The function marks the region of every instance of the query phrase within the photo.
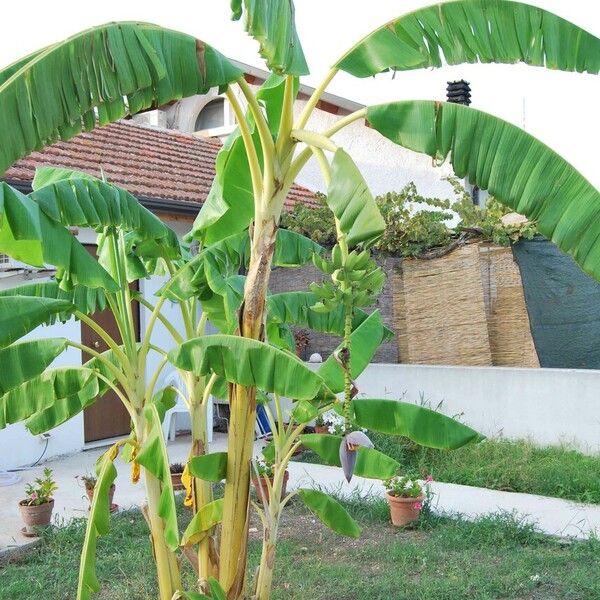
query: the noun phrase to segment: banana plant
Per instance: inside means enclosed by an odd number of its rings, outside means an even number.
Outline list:
[[[239,293],[238,326],[218,343],[205,347],[190,346],[194,372],[207,376],[213,366],[231,383],[229,397],[231,415],[220,553],[218,593],[231,600],[245,595],[249,491],[257,386],[276,394],[299,393],[296,399],[314,404],[328,402],[334,390],[305,374],[286,353],[270,355],[267,364],[280,370],[254,377],[258,358],[265,350],[267,291],[284,200],[295,178],[313,155],[323,163],[323,154],[339,152],[332,139],[343,127],[366,119],[373,128],[394,142],[442,160],[449,156],[458,176],[466,175],[482,189],[489,189],[497,199],[540,223],[539,228],[598,279],[600,193],[558,155],[524,132],[494,117],[468,108],[429,102],[394,103],[362,109],[343,117],[324,131],[314,132],[306,127],[325,90],[340,70],[361,79],[391,70],[398,72],[466,63],[523,63],[539,67],[597,74],[600,69],[600,40],[574,24],[540,8],[506,0],[456,0],[418,10],[388,22],[358,42],[336,61],[296,118],[293,113],[299,78],[309,71],[294,23],[294,3],[231,1],[233,18],[244,18],[244,29],[258,41],[260,53],[273,73],[262,88],[255,93],[240,71],[214,49],[191,37],[150,24],[114,23],[87,31],[32,54],[0,71],[0,173],[21,156],[52,142],[148,108],[219,87],[229,100],[239,126],[218,154],[216,181],[189,235],[207,246],[250,228],[248,271],[241,290],[231,278],[226,279],[227,306],[234,306]],[[64,290],[82,285],[124,295],[116,280],[95,269],[71,243],[39,209],[23,201],[21,210],[30,213],[35,224],[23,229],[9,211],[0,207],[2,239],[35,264],[56,264]],[[59,298],[36,298],[21,307],[28,322],[70,310]],[[356,244],[369,239],[369,222],[362,219],[361,195],[345,214],[334,212],[348,236],[356,220]],[[349,375],[334,357],[326,367],[343,389]],[[285,374],[293,373],[308,386],[304,391],[274,382]],[[394,420],[404,432],[414,429],[420,420],[407,412]],[[352,400],[350,412],[360,426],[360,400]],[[361,354],[357,349],[348,361],[350,377]],[[369,401],[374,409],[392,410],[381,401]],[[444,443],[459,443],[462,436],[447,436]],[[3,187],[2,207],[13,194]],[[115,344],[114,354],[121,361],[124,350]],[[50,245],[42,242],[50,236],[60,242]],[[161,598],[168,598],[166,585],[161,585]],[[89,269],[71,269],[87,261]],[[362,332],[374,324],[365,318]],[[247,361],[244,368],[230,358]],[[245,99],[243,107],[235,90]]]
[[[165,349],[152,336],[155,325],[160,320],[175,345],[204,334],[208,315],[200,315],[197,298],[178,298],[183,331],[178,331],[160,311],[189,269],[202,262],[203,256],[191,256],[180,244],[174,232],[141,205],[129,192],[85,174],[56,168],[38,169],[33,184],[34,191],[27,197],[5,185],[5,210],[12,218],[5,229],[16,234],[0,243],[4,252],[35,264],[27,250],[38,243],[45,262],[52,259],[45,249],[54,241],[37,234],[32,214],[68,237],[72,254],[89,260],[63,265],[54,281],[31,284],[3,291],[0,298],[3,317],[16,305],[4,328],[2,358],[16,370],[1,383],[2,418],[0,426],[22,420],[33,434],[49,430],[78,413],[112,388],[131,415],[132,433],[125,443],[111,448],[98,463],[99,486],[92,509],[82,556],[78,598],[87,598],[99,588],[95,573],[95,537],[106,532],[108,510],[101,495],[117,474],[112,464],[120,450],[132,465],[134,481],[143,467],[147,496],[147,517],[151,531],[161,597],[171,597],[180,587],[178,558],[174,553],[180,542],[161,419],[179,391],[173,388],[157,390],[157,383],[167,362]],[[191,458],[206,452],[206,414],[213,377],[199,378],[182,371],[186,391],[182,396],[190,411],[192,427]],[[73,317],[90,326],[110,348],[104,354],[75,340],[59,339],[37,340],[8,345],[37,326]],[[130,290],[129,282],[158,272],[161,266],[170,277],[154,302]],[[98,234],[98,261],[94,260],[69,231],[67,226],[92,227]],[[92,356],[84,366],[49,370],[50,363],[70,346]],[[196,561],[198,576],[205,583],[215,570],[210,537],[199,547]],[[205,481],[192,479],[190,501],[196,511],[212,501],[212,489]],[[94,311],[109,308],[118,326],[119,339],[113,337],[92,319]],[[135,299],[149,311],[149,319],[140,341],[135,330],[132,303]],[[162,360],[146,382],[148,355],[156,351]],[[35,211],[23,212],[21,207],[33,207]],[[97,282],[105,285],[91,288]]]

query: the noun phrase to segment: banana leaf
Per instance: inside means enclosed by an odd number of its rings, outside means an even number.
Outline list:
[[[81,557],[77,593],[77,600],[89,600],[93,593],[100,591],[100,586],[95,569],[97,538],[108,533],[110,517],[109,491],[117,476],[117,472],[114,463],[118,451],[117,447],[113,446],[99,458],[96,469],[97,479],[94,489],[94,493],[89,514]]]
[[[362,477],[378,479],[387,479],[396,475],[401,465],[394,459],[372,448],[361,446],[356,451],[357,455],[356,464],[353,473]],[[325,434],[306,434],[299,436],[301,443],[313,451],[328,465],[341,467],[340,454],[340,446],[343,440],[342,436]]]
[[[32,199],[13,188],[4,182],[0,182],[0,252],[9,255],[15,259],[36,267],[43,267],[48,264],[58,267],[56,278],[61,280],[61,285],[67,289],[73,285],[85,285],[89,287],[101,287],[110,291],[115,291],[117,286],[113,279],[91,256],[81,244],[65,227],[49,218]]]
[[[372,127],[394,142],[412,150],[427,154],[437,159],[449,158],[457,177],[468,177],[472,184],[488,191],[499,201],[535,222],[538,230],[560,248],[572,256],[579,265],[596,280],[600,280],[600,192],[573,167],[556,153],[531,135],[511,124],[483,112],[456,104],[427,101],[405,101],[375,106],[368,108],[368,119]]]
[[[183,534],[181,541],[181,546],[188,546],[199,543],[213,527],[222,521],[223,509],[223,498],[212,501],[202,506],[194,516]]]
[[[337,61],[336,67],[358,77],[368,77],[387,70],[407,70],[470,63],[524,63],[558,70],[597,73],[600,69],[600,40],[572,23],[540,8],[517,2],[502,0],[459,0],[425,7],[388,22],[365,37]]]
[[[48,323],[60,315],[65,315],[73,310],[73,305],[67,300],[62,300],[40,297],[0,296],[0,347],[6,346],[22,337],[40,325]]]
[[[68,139],[85,129],[90,130],[97,124],[104,125],[153,106],[160,106],[177,99],[207,92],[210,88],[224,86],[241,75],[241,71],[210,46],[188,35],[145,23],[123,22],[111,23],[84,31],[13,64],[3,71],[0,87],[0,175],[19,158],[60,139]]]
[[[356,399],[351,402],[354,412],[354,420],[357,425],[371,430],[394,435],[404,436],[423,446],[447,450],[459,448],[469,443],[481,441],[484,437],[471,428],[455,419],[446,416],[436,411],[414,404],[392,400]]]
[[[267,297],[267,324],[289,324],[310,329],[310,330],[342,336],[344,332],[344,307],[340,305],[330,312],[322,313],[316,312],[310,309],[319,299],[313,292],[284,292],[271,295]],[[352,326],[353,331],[368,318],[369,314],[356,307],[353,311],[353,322]],[[384,327],[383,341],[390,339],[395,333],[388,328]]]
[[[239,20],[244,12],[244,29],[259,42],[259,53],[265,60],[269,69],[279,74],[306,75],[309,71],[295,26],[294,7],[292,0],[232,0],[231,4],[233,20]]]
[[[40,281],[0,290],[0,297],[15,296],[45,298],[64,301],[69,303],[68,309],[61,313],[52,312],[42,324],[49,325],[59,321],[64,322],[71,318],[74,308],[87,315],[106,309],[106,297],[104,291],[100,288],[88,288],[84,286],[75,286],[69,290],[63,290],[56,281]]]
[[[379,311],[377,309],[365,319],[351,334],[350,374],[355,379],[368,365],[380,344],[383,338],[384,330]],[[335,393],[341,393],[344,388],[344,371],[332,353],[317,371],[330,389]],[[343,346],[340,345],[336,352]]]
[[[39,375],[65,350],[67,340],[63,338],[45,338],[45,339],[26,341],[15,344],[0,350],[0,366],[0,396]]]
[[[364,246],[369,246],[376,242],[385,230],[385,222],[369,189],[360,171],[350,156],[343,149],[338,149],[334,155],[331,166],[331,181],[328,187],[326,203],[339,221],[341,231],[346,234],[347,244],[352,247],[360,243]]]
[[[161,493],[159,501],[158,514],[163,519],[165,541],[170,550],[175,550],[179,544],[179,533],[175,500],[169,466],[169,460],[159,414],[157,408],[154,404],[149,404],[144,410],[144,415],[147,421],[150,432],[146,440],[140,449],[136,457],[136,462],[143,467],[153,476],[161,482]]]
[[[337,500],[318,490],[310,489],[299,489],[298,494],[303,502],[327,527],[340,534],[350,537],[357,538],[360,536],[361,530],[356,522]]]
[[[84,367],[62,367],[48,370],[12,389],[0,396],[0,430],[10,424],[19,422],[50,409],[58,403],[57,415],[63,416],[65,410],[71,410],[74,402],[79,402],[79,411],[93,402],[96,398],[99,391],[98,380],[94,371]],[[48,412],[41,418],[46,422]],[[50,428],[58,424],[50,424]]]
[[[195,477],[208,481],[215,482],[220,482],[226,477],[227,463],[227,452],[214,452],[205,455],[193,457],[188,464],[190,473]]]
[[[275,393],[293,399],[335,399],[320,376],[312,371],[297,357],[256,340],[234,336],[217,334],[198,338],[188,341],[169,353],[169,361],[180,369],[191,371],[198,376],[207,375],[213,372],[223,377],[229,382],[247,386],[257,387],[266,392]]]
[[[99,232],[108,227],[118,227],[126,231],[132,231],[137,233],[136,243],[148,240],[158,240],[165,253],[168,249],[178,254],[179,244],[176,233],[156,216],[140,204],[134,196],[120,187],[113,185],[81,172],[52,167],[38,167],[32,185],[34,191],[29,196],[37,203],[47,216],[66,226],[90,227]]]
[[[237,127],[228,137],[218,154],[215,167],[216,175],[207,198],[202,206],[190,232],[186,235],[186,240],[198,239],[209,245],[247,229],[254,217],[254,197],[248,160],[242,137]],[[282,107],[281,102],[285,81],[284,77],[270,76],[256,93],[257,97],[263,106],[272,132],[279,123]],[[262,151],[258,133],[252,118],[248,114],[247,119],[259,162],[262,163]]]

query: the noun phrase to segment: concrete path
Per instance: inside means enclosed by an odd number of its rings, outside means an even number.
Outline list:
[[[434,493],[433,508],[438,512],[462,514],[468,518],[499,512],[513,512],[536,524],[542,532],[554,535],[584,538],[595,532],[600,534],[600,505],[581,504],[552,498],[490,490],[466,486],[434,482],[431,489]],[[23,496],[24,485],[42,474],[43,467],[48,466],[53,469],[58,485],[55,501],[54,515],[58,523],[67,521],[74,517],[86,517],[88,510],[88,502],[81,482],[76,479],[77,475],[93,473],[96,460],[105,449],[99,448],[53,460],[37,467],[19,472],[22,481],[14,485],[0,488],[0,554],[28,545],[32,541],[20,533],[22,524],[17,504]],[[289,489],[300,487],[317,487],[345,495],[359,494],[364,497],[383,496],[382,482],[355,477],[350,484],[346,483],[340,469],[321,465],[291,462]],[[131,484],[130,466],[116,460],[118,475],[114,501],[123,509],[141,505],[145,497],[144,483]],[[185,462],[189,449],[189,438],[180,437],[168,447],[171,462]],[[223,451],[226,447],[226,435],[216,434],[210,451]],[[258,455],[261,445],[258,441],[255,448]]]
[[[528,494],[505,492],[475,487],[437,482],[433,482],[430,487],[433,492],[432,507],[437,513],[459,514],[472,519],[485,515],[503,512],[514,513],[529,523],[535,524],[541,532],[562,537],[587,538],[595,534],[600,535],[600,505],[579,503],[553,498]],[[299,487],[318,487],[325,491],[331,491],[343,496],[380,497],[384,494],[383,484],[379,481],[354,476],[350,484],[346,482],[340,469],[316,464],[290,463],[290,490]]]

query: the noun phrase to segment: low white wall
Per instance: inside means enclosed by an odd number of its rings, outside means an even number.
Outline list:
[[[502,436],[513,439],[527,438],[540,445],[574,444],[585,452],[600,452],[600,371],[561,369],[521,369],[517,368],[434,366],[383,364],[370,364],[357,380],[360,398],[400,399],[420,404],[422,396],[432,409],[441,403],[440,411],[451,416],[460,416],[460,420],[487,436]]]

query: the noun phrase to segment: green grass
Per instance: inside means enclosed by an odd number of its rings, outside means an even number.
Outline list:
[[[470,445],[454,451],[442,451],[420,447],[406,439],[375,433],[369,434],[377,449],[399,461],[403,470],[413,473],[430,474],[438,481],[555,497],[577,501],[600,504],[600,456],[588,456],[567,447],[548,447],[540,448],[527,441],[513,441],[488,439],[479,444]],[[316,455],[307,452],[299,459],[308,462],[318,462]]]
[[[569,543],[540,535],[512,515],[495,515],[473,523],[427,514],[416,529],[396,530],[387,523],[387,507],[381,499],[371,503],[354,498],[345,505],[363,526],[363,535],[358,541],[341,538],[323,527],[311,514],[297,504],[289,507],[284,516],[278,549],[273,600],[457,600],[461,599],[596,600],[600,598],[600,543],[596,540]],[[82,520],[46,534],[40,547],[0,567],[0,600],[40,598],[47,600],[74,600],[78,566],[85,524]],[[125,512],[113,516],[109,534],[98,545],[98,572],[103,591],[95,597],[101,600],[155,600],[156,590],[145,522],[138,512]],[[261,530],[251,533],[250,572],[254,572],[259,557]],[[193,575],[187,570],[184,578],[188,585],[193,585]]]

